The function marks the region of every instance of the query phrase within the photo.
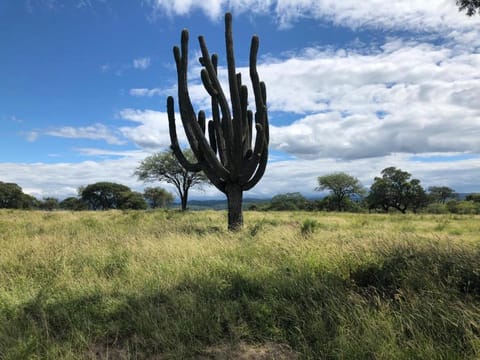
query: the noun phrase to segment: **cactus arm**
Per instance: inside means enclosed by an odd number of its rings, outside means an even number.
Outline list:
[[[177,64],[178,82],[178,90],[179,104],[181,117],[185,132],[193,152],[199,161],[206,161],[214,172],[221,179],[227,179],[230,174],[218,160],[215,154],[212,150],[205,137],[200,124],[196,119],[195,113],[188,93],[187,78],[188,56],[188,30],[183,30],[181,38],[181,52],[176,46],[174,49],[174,56]],[[212,182],[216,179],[211,178]]]
[[[243,125],[242,108],[240,99],[239,86],[240,86],[237,82],[237,78],[233,45],[232,24],[232,17],[230,12],[225,15],[225,35],[227,58],[228,75],[230,94],[230,98],[232,106],[233,120],[233,149],[234,147],[233,158],[232,174],[234,182],[237,175],[241,167],[243,158],[243,143],[242,139],[243,133],[242,129]]]
[[[247,145],[245,148],[245,155],[246,157],[249,152],[251,153],[252,132],[253,120],[253,114],[251,110],[247,110],[247,125],[245,130],[246,134],[246,139],[245,141]]]
[[[206,125],[206,123],[205,112],[201,110],[198,114],[198,123],[202,131],[203,135],[205,135]]]
[[[226,160],[224,163],[230,170],[232,168],[233,148],[232,150],[233,135],[231,115],[227,100],[217,76],[217,72],[211,59],[203,36],[199,36],[199,42],[202,54],[202,63],[206,70],[213,87],[217,93],[216,97],[222,114],[221,124],[225,146]]]
[[[242,191],[247,191],[254,187],[262,177],[264,174],[266,168],[268,157],[268,150],[266,146],[259,161],[258,167],[256,170],[255,174],[246,184],[242,186]]]
[[[188,171],[194,172],[198,172],[202,170],[202,166],[201,166],[200,162],[194,163],[189,162],[184,155],[179,145],[176,131],[174,109],[174,99],[170,95],[167,99],[167,110],[169,122],[169,129],[171,144],[171,148],[177,158],[182,166]]]
[[[212,115],[215,127],[216,135],[216,139],[218,151],[222,164],[228,169],[228,159],[226,147],[225,140],[221,126],[220,113],[219,108],[218,97],[211,97]],[[218,62],[218,58],[217,54],[212,54],[211,59],[212,64],[216,75],[218,74],[217,70]]]
[[[246,159],[244,163],[244,168],[242,174],[240,178],[240,184],[245,185],[250,179],[253,175],[258,164],[259,164],[265,149],[266,141],[265,135],[265,131],[261,125],[257,123],[256,128],[257,133],[256,136],[255,146],[250,158]]]
[[[217,145],[215,129],[215,124],[213,120],[210,120],[208,123],[208,132],[210,143],[210,145],[214,153],[216,153],[218,149],[217,150]]]

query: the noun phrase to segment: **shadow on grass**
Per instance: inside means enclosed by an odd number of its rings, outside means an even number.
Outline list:
[[[479,355],[480,327],[479,253],[437,251],[433,248],[425,250],[393,248],[380,255],[375,263],[365,263],[350,271],[348,276],[311,265],[301,268],[287,264],[274,272],[266,274],[222,268],[213,268],[201,276],[186,276],[176,285],[168,289],[143,288],[141,293],[103,293],[76,294],[68,290],[46,289],[28,302],[0,310],[0,359],[89,357],[96,358],[115,358],[197,358],[206,354],[205,350],[219,344],[262,343],[286,344],[303,358],[374,358],[379,357],[394,358],[474,358]]]

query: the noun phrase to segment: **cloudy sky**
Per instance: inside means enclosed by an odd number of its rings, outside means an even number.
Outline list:
[[[190,32],[190,90],[197,109],[208,110],[208,96],[200,83],[197,35],[204,35],[210,51],[220,55],[220,72],[225,79],[223,13],[232,11],[237,65],[243,73],[247,71],[250,38],[254,33],[260,36],[259,75],[267,86],[269,114],[271,125],[270,159],[264,178],[245,197],[268,197],[280,193],[299,191],[308,196],[313,195],[317,177],[335,171],[343,171],[356,176],[367,188],[384,167],[393,166],[409,171],[426,186],[447,185],[460,192],[480,191],[480,16],[468,17],[456,9],[455,0],[202,0],[2,0],[0,4],[0,133],[0,181],[17,183],[27,192],[38,197],[53,196],[60,198],[75,195],[79,186],[99,181],[116,181],[141,191],[145,185],[132,176],[139,161],[154,152],[168,149],[169,143],[165,97],[176,94],[176,75],[171,46],[179,44],[181,29],[188,28]],[[191,194],[195,198],[223,198],[212,186]]]

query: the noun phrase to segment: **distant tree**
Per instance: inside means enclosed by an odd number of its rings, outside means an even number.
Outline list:
[[[59,200],[53,197],[46,197],[41,201],[40,200],[39,205],[40,209],[50,211],[52,211],[59,208]]]
[[[470,201],[476,202],[480,202],[480,193],[474,193],[467,195],[465,199],[465,200]]]
[[[81,198],[88,208],[94,210],[103,210],[119,208],[120,203],[125,195],[124,193],[131,192],[130,188],[124,185],[110,182],[98,182],[81,188]]]
[[[117,208],[124,210],[128,209],[139,210],[145,210],[148,206],[142,194],[138,192],[132,191],[124,191],[126,192],[121,192],[118,201]]]
[[[479,11],[480,7],[480,0],[456,0],[456,3],[459,8],[459,11],[465,11],[468,16],[472,16],[474,15]]]
[[[419,179],[410,179],[412,174],[393,167],[389,167],[382,170],[382,177],[376,177],[370,189],[370,192],[366,199],[370,209],[374,209],[379,208],[387,212],[392,208],[404,213],[410,208],[415,212],[420,208],[426,205],[427,199],[425,191],[420,184]]]
[[[430,198],[431,201],[440,203],[445,204],[448,199],[453,199],[457,196],[456,195],[455,191],[451,188],[446,186],[432,186],[428,188],[428,194]]]
[[[32,208],[36,206],[38,202],[32,195],[25,194],[20,186],[14,183],[8,183],[0,182],[0,208],[19,209],[25,209]]]
[[[365,194],[365,190],[359,180],[356,178],[343,172],[337,172],[321,176],[317,178],[319,185],[315,190],[318,191],[329,190],[331,194],[329,196],[331,204],[334,206],[335,210],[342,211],[346,209],[351,198],[356,195],[361,196]]]
[[[74,197],[67,197],[59,203],[59,207],[60,209],[76,211],[87,210],[87,206],[85,202],[78,198]]]
[[[186,210],[189,190],[195,186],[199,186],[208,181],[203,172],[194,173],[186,170],[181,165],[171,151],[166,151],[153,154],[144,159],[137,168],[134,174],[142,181],[147,182],[162,181],[173,184],[180,198],[182,210]],[[197,162],[191,150],[188,150],[183,153],[187,159],[192,162]]]
[[[152,208],[163,208],[169,206],[173,202],[174,198],[173,194],[164,189],[160,187],[149,187],[145,188],[143,196],[147,201]]]
[[[407,190],[407,202],[409,202],[409,206],[415,214],[420,209],[425,207],[429,203],[427,194],[424,189],[420,184],[420,180],[416,179],[412,179],[409,184],[409,188]]]
[[[271,203],[269,209],[272,210],[301,210],[306,208],[307,200],[301,193],[297,192],[289,193],[275,195],[271,200]]]

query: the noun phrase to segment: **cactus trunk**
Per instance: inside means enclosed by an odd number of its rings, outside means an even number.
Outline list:
[[[242,228],[243,224],[243,215],[242,208],[243,196],[243,192],[241,188],[238,184],[233,183],[226,186],[226,193],[228,205],[228,229],[234,231]]]
[[[259,44],[258,36],[251,37],[249,72],[255,100],[255,113],[248,109],[248,91],[246,86],[242,84],[242,75],[236,72],[233,45],[231,14],[227,13],[225,17],[225,31],[229,92],[231,103],[230,107],[217,75],[218,56],[214,54],[210,56],[204,38],[200,35],[199,40],[202,55],[200,62],[203,67],[201,77],[204,86],[211,98],[211,113],[212,119],[206,122],[206,115],[204,111],[195,112],[188,93],[187,69],[188,63],[188,30],[182,30],[181,47],[174,47],[174,55],[177,67],[178,83],[178,99],[182,123],[190,146],[197,160],[196,164],[189,162],[182,153],[176,133],[174,102],[172,97],[167,98],[167,109],[172,150],[179,161],[188,171],[203,171],[213,185],[226,194],[228,202],[228,229],[237,230],[243,226],[242,203],[243,192],[252,189],[262,177],[265,171],[268,157],[269,128],[266,104],[266,85],[259,80],[256,65],[256,60]]]

